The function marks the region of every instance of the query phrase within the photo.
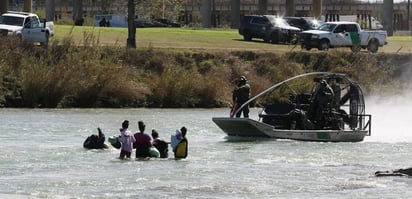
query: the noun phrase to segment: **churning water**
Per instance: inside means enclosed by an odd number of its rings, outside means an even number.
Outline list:
[[[374,172],[378,170],[388,170],[412,166],[409,158],[412,151],[412,133],[409,128],[412,123],[411,107],[400,103],[392,103],[389,107],[385,101],[374,100],[370,105],[367,100],[367,111],[373,114],[372,136],[359,143],[325,143],[267,139],[256,139],[233,141],[228,141],[223,132],[212,122],[211,117],[228,115],[228,109],[28,109],[0,109],[0,198],[316,198],[412,198],[412,178],[398,177],[375,177]],[[131,121],[131,130],[137,131],[137,120],[145,121],[148,133],[153,127],[157,129],[163,138],[168,139],[173,132],[183,126],[188,127],[189,157],[183,160],[163,159],[154,159],[147,161],[122,161],[118,159],[119,150],[112,148],[108,150],[84,150],[82,146],[84,139],[92,133],[97,133],[96,127],[101,127],[106,136],[117,135],[121,124],[124,119]],[[257,117],[257,109],[253,109],[251,115]]]

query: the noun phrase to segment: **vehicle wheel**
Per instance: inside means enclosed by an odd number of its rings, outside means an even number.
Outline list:
[[[356,53],[360,51],[361,50],[361,46],[359,45],[355,45],[351,46],[351,51]]]
[[[244,37],[243,35],[245,41],[251,41],[252,40],[252,36],[250,32],[251,31],[245,31],[244,33]]]
[[[369,52],[374,53],[376,53],[378,51],[379,45],[378,41],[374,40],[371,40],[369,43],[367,48]]]
[[[271,35],[271,42],[272,44],[276,44],[279,43],[279,37],[277,32],[273,32]]]
[[[20,34],[16,35],[16,37],[18,42],[22,42],[23,40],[23,38],[21,34]]]
[[[329,48],[329,41],[324,39],[325,40],[321,40],[319,44],[318,50],[322,50],[327,51]]]
[[[306,49],[304,50],[310,51],[311,49],[311,47],[310,46],[302,45],[301,44],[301,49]]]
[[[39,43],[43,46],[47,46],[49,42],[49,38],[50,38],[49,32],[46,32],[45,38],[46,36],[46,41],[44,42]]]
[[[290,41],[290,43],[295,45],[298,44],[298,39],[295,37],[293,37]]]

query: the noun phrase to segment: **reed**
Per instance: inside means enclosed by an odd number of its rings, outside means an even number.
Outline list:
[[[401,89],[401,73],[406,70],[403,66],[409,62],[409,55],[379,53],[375,54],[360,53],[356,54],[342,50],[315,53],[311,52],[295,52],[277,53],[264,51],[242,50],[218,51],[182,49],[178,51],[152,47],[133,49],[127,49],[121,45],[101,46],[102,35],[94,32],[84,32],[81,43],[70,34],[63,38],[53,40],[47,49],[23,43],[12,38],[0,38],[0,76],[0,107],[45,107],[49,108],[88,107],[143,107],[182,108],[201,107],[208,108],[229,106],[231,102],[231,94],[236,79],[241,75],[246,75],[252,88],[252,95],[259,93],[273,84],[295,75],[313,71],[330,71],[347,73],[361,84],[369,94],[383,89],[389,91]],[[266,98],[260,99],[253,104],[259,105],[275,101],[288,100],[278,98],[278,93]]]

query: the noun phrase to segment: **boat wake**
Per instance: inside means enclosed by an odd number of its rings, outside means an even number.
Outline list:
[[[391,97],[373,97],[366,99],[368,106],[368,111],[373,115],[372,120],[372,125],[373,131],[370,137],[365,138],[365,141],[370,142],[386,142],[390,143],[403,142],[412,142],[412,133],[411,129],[412,121],[412,103],[410,100],[412,96],[411,94],[405,94],[401,96]]]
[[[265,141],[276,140],[275,138],[259,137],[252,137],[236,136],[225,136],[224,138],[226,142],[248,142]]]

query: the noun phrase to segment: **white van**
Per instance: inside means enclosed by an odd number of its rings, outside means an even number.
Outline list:
[[[320,21],[326,22],[341,21],[351,22],[355,22],[359,23],[362,28],[365,29],[379,30],[384,28],[383,27],[382,25],[375,17],[371,17],[371,21],[369,25],[369,19],[367,18],[363,18],[363,19],[357,15],[335,15],[335,18],[334,18],[330,16],[326,19],[326,17],[322,15]]]

